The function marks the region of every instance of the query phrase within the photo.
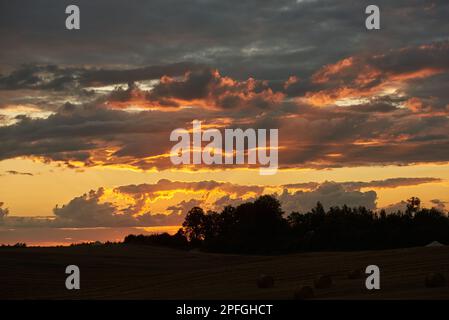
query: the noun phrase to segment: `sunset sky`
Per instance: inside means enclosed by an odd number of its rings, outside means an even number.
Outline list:
[[[263,194],[277,194],[285,212],[309,210],[319,200],[326,206],[344,204],[393,211],[404,207],[404,200],[412,196],[421,197],[424,206],[448,210],[449,204],[449,1],[362,1],[356,0],[220,1],[116,1],[12,1],[0,0],[0,243],[50,244],[97,240],[118,240],[131,231],[150,232],[157,226],[175,226],[181,224],[186,211],[195,205],[216,211],[228,204],[235,205]],[[174,166],[170,160],[170,133],[177,128],[192,129],[192,120],[201,120],[204,126],[220,129],[230,128],[279,129],[279,170],[275,175],[261,176],[257,167],[242,165],[202,166]],[[381,11],[381,29],[368,31],[365,27],[365,6],[377,4]],[[81,13],[81,30],[65,29],[65,7],[70,4],[79,5]]]

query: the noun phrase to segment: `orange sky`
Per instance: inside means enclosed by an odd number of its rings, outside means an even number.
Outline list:
[[[14,170],[33,173],[35,176],[21,175],[5,175],[1,177],[0,192],[3,201],[11,211],[11,215],[26,216],[43,216],[52,215],[52,210],[56,204],[62,205],[74,198],[92,189],[96,190],[101,187],[112,188],[123,185],[147,183],[154,183],[161,179],[165,179],[185,181],[196,181],[213,180],[244,185],[264,185],[273,186],[285,184],[304,182],[323,182],[327,180],[336,182],[357,181],[368,181],[401,177],[439,177],[444,181],[418,185],[384,189],[380,188],[367,188],[378,193],[378,206],[383,207],[406,199],[412,195],[420,197],[427,206],[431,205],[429,201],[433,199],[440,199],[449,202],[449,164],[443,165],[432,164],[404,166],[361,167],[330,169],[326,170],[300,169],[281,170],[274,176],[260,176],[257,170],[236,169],[224,171],[220,170],[216,171],[206,170],[195,172],[168,170],[157,172],[98,167],[85,169],[81,172],[65,168],[60,168],[50,164],[44,164],[23,159],[0,161],[0,171]],[[186,198],[180,193],[172,199],[163,199],[154,204],[153,210],[157,212],[165,212],[165,208]]]

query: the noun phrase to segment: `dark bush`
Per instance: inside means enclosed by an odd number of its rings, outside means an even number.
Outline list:
[[[188,247],[188,242],[181,229],[175,234],[173,235],[166,233],[150,235],[129,235],[125,237],[124,242],[125,244],[144,245],[150,245],[163,246],[175,248],[184,249]]]

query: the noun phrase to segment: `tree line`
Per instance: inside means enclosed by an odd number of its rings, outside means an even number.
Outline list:
[[[422,246],[434,241],[449,244],[449,217],[435,208],[421,208],[419,198],[413,197],[408,200],[406,210],[388,214],[383,210],[379,212],[370,210],[362,206],[351,208],[345,205],[330,207],[327,211],[319,201],[313,209],[305,213],[293,212],[285,217],[280,203],[274,196],[264,195],[252,202],[248,202],[235,206],[225,206],[221,212],[206,212],[200,207],[193,207],[187,214],[183,224],[176,234],[138,235],[129,235],[124,239],[124,244],[148,244],[190,249],[195,248],[213,252],[267,254],[302,251],[347,250],[374,250]]]

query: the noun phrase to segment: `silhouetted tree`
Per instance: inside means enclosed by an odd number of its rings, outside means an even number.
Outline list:
[[[193,207],[187,214],[183,223],[183,229],[184,233],[190,242],[194,244],[199,243],[205,239],[208,232],[211,227],[210,224],[211,223],[210,218],[206,216],[202,208],[198,207]]]
[[[418,197],[412,197],[407,200],[406,210],[406,214],[411,215],[415,214],[420,208],[421,201],[420,200]]]

